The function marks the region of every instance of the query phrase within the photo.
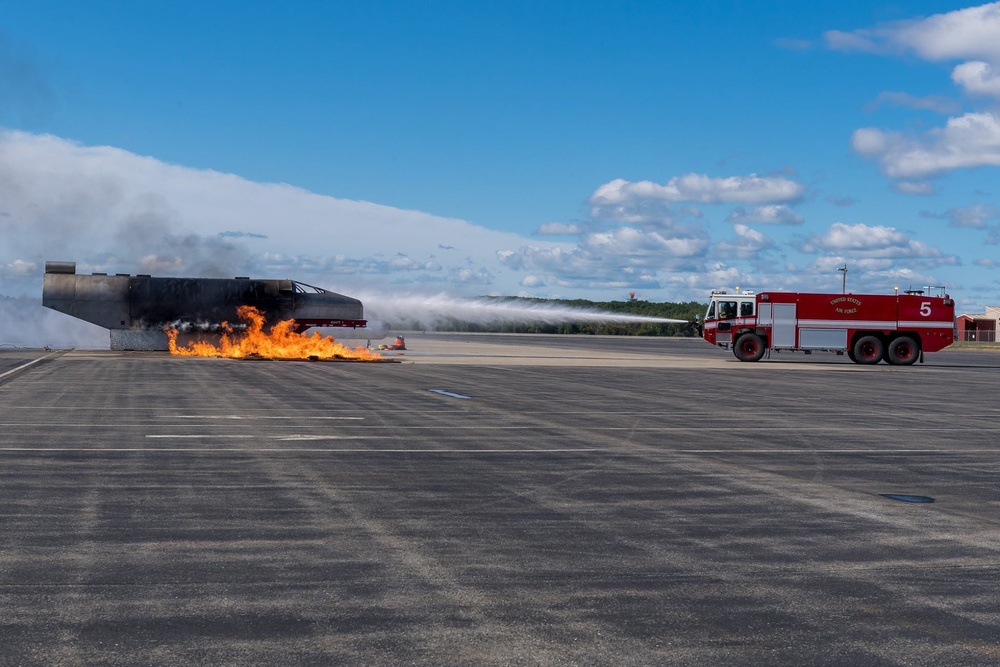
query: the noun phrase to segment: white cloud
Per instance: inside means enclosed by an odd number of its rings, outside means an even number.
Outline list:
[[[6,268],[12,275],[19,276],[26,276],[38,271],[39,267],[37,263],[20,259],[15,259],[15,260],[7,264]]]
[[[953,169],[1000,165],[1000,116],[989,112],[980,112],[949,119],[945,127],[933,130],[922,136],[915,136],[892,132],[886,132],[873,128],[863,128],[854,132],[851,145],[855,151],[866,157],[877,159],[883,172],[892,179],[920,179]]]
[[[782,177],[750,175],[719,178],[713,178],[703,174],[690,173],[685,175],[671,178],[666,184],[660,185],[650,181],[630,182],[623,179],[616,179],[597,188],[589,200],[591,205],[597,208],[632,206],[641,201],[691,202],[706,204],[728,203],[761,204],[794,201],[804,194],[805,188],[800,184]]]
[[[894,190],[902,194],[921,196],[929,196],[935,194],[935,189],[933,184],[927,181],[899,181],[892,184]]]
[[[1000,97],[1000,70],[988,63],[980,61],[972,61],[956,66],[952,73],[952,80],[966,90],[969,94],[978,95]],[[996,39],[1000,39],[999,34]]]
[[[939,263],[954,263],[954,258],[944,256],[941,251],[923,242],[910,239],[907,235],[895,228],[883,226],[871,226],[859,223],[852,225],[839,222],[833,224],[823,233],[809,237],[802,245],[803,252],[812,253],[828,253],[848,255],[852,258],[877,258],[888,259],[911,258],[933,258]]]
[[[1000,265],[1000,262],[993,258],[980,258],[973,261],[973,264],[984,267],[989,268],[993,268]]]
[[[651,257],[655,261],[663,257],[688,257],[702,254],[708,246],[707,239],[700,237],[689,237],[667,236],[659,232],[647,232],[627,226],[588,234],[581,239],[581,246],[591,252],[610,254],[615,256],[632,258],[643,257]]]
[[[522,246],[516,250],[505,250],[498,253],[499,260],[507,268],[517,271],[528,271],[534,279],[549,285],[582,286],[605,289],[657,287],[661,284],[661,275],[680,270],[700,270],[700,258],[707,253],[710,243],[706,235],[700,231],[676,228],[641,229],[633,226],[617,226],[604,230],[583,234],[575,248],[557,247],[542,248],[531,245]]]
[[[494,281],[494,276],[492,272],[485,268],[460,268],[453,272],[455,282],[476,285],[491,285]]]
[[[785,205],[766,205],[755,207],[751,209],[737,208],[727,217],[728,221],[735,223],[753,223],[796,225],[804,223],[804,217]]]
[[[833,49],[884,54],[913,54],[927,61],[964,60],[952,70],[951,79],[967,94],[992,97],[1000,100],[1000,1],[917,19],[895,22],[850,32],[830,31],[825,35],[828,46]],[[873,128],[861,128],[852,136],[852,147],[859,154],[877,160],[884,174],[890,178],[917,181],[952,170],[1000,165],[1000,118],[993,112],[983,111],[950,118],[945,127],[932,130],[921,135],[887,132]],[[880,99],[944,111],[938,100],[916,98],[904,93],[883,93]],[[928,185],[920,183],[897,187],[898,191],[910,194],[927,194]]]
[[[535,233],[539,235],[574,235],[579,234],[584,230],[581,225],[570,223],[554,222],[541,225]]]
[[[998,217],[998,212],[996,207],[990,204],[976,204],[969,207],[958,207],[949,209],[943,213],[936,213],[929,211],[921,211],[920,216],[927,218],[948,220],[951,226],[962,228],[983,229],[988,227],[988,221]]]
[[[834,30],[825,33],[826,44],[832,49],[886,54],[912,52],[924,59],[933,61],[981,59],[1000,63],[1000,1],[936,15],[925,18],[886,23],[873,28],[845,32]]]
[[[724,241],[717,244],[715,250],[717,255],[728,258],[733,257],[741,259],[757,259],[762,251],[773,246],[773,242],[766,235],[743,224],[736,223],[733,228],[737,238],[733,241]]]
[[[849,275],[862,272],[882,272],[892,269],[894,263],[892,259],[878,258],[861,258],[853,257],[847,269]],[[848,258],[838,254],[817,257],[809,266],[810,271],[822,274],[837,275],[837,271],[848,262]]]

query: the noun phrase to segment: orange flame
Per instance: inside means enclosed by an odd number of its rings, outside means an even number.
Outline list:
[[[186,356],[244,358],[255,356],[268,359],[303,359],[314,358],[325,359],[336,358],[367,361],[381,360],[380,355],[362,347],[352,349],[336,341],[332,336],[323,336],[317,331],[308,336],[294,331],[295,323],[293,319],[281,321],[274,325],[268,334],[263,332],[265,318],[260,310],[251,306],[240,306],[237,310],[240,319],[247,323],[246,331],[236,335],[227,323],[223,323],[223,333],[218,346],[208,342],[192,342],[186,347],[178,347],[177,342],[178,331],[174,329],[166,330],[171,355]]]

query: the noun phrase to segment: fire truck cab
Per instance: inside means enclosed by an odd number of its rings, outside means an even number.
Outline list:
[[[740,361],[757,361],[772,351],[827,351],[846,355],[858,364],[876,364],[882,361],[895,365],[910,365],[923,357],[923,352],[939,351],[954,341],[954,301],[940,288],[926,288],[888,295],[866,294],[827,294],[780,292],[739,292],[713,291],[704,320],[703,337],[710,343],[724,349],[731,349]],[[932,290],[940,290],[934,295],[924,294]]]

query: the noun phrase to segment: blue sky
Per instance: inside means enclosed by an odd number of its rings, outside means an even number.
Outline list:
[[[880,2],[45,2],[2,2],[0,40],[0,294],[36,293],[45,259],[75,259],[83,270],[296,278],[353,294],[379,291],[625,299],[631,290],[650,300],[703,300],[713,288],[839,290],[843,262],[854,292],[945,284],[966,313],[1000,303],[1000,3]]]

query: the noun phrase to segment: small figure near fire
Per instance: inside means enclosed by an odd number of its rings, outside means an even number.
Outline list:
[[[379,350],[406,350],[405,341],[404,337],[398,334],[392,344],[380,344],[378,347]]]

